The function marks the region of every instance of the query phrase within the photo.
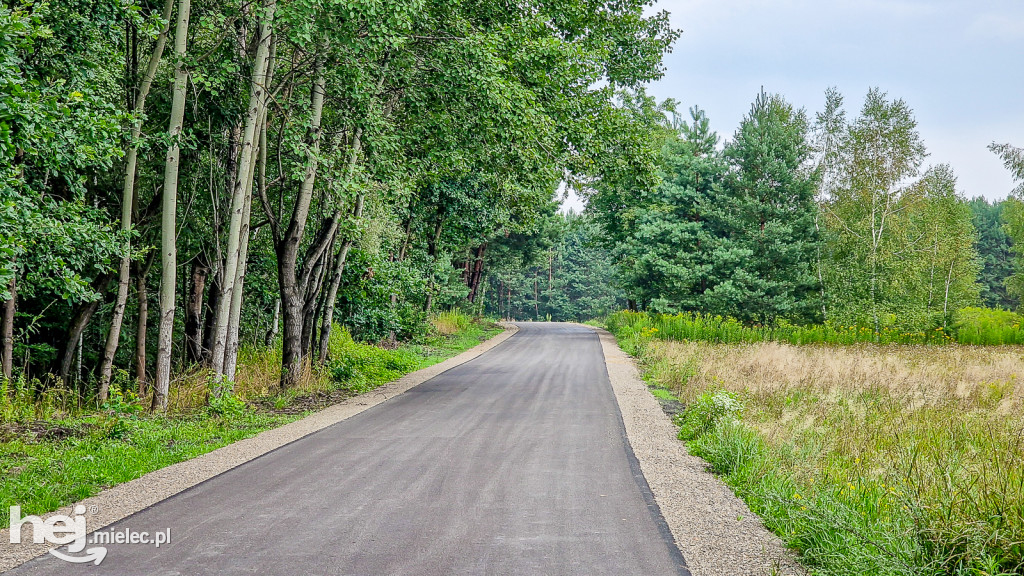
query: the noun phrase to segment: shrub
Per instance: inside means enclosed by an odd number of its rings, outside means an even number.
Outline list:
[[[1022,319],[1019,314],[1003,310],[979,308],[966,308],[959,311],[958,320],[955,325],[956,335],[958,341],[965,344],[991,345],[996,344],[1024,344],[1024,333],[1021,329]]]
[[[697,439],[724,422],[735,422],[739,417],[742,406],[735,393],[720,390],[705,392],[689,405],[677,421],[681,428],[679,434],[680,440],[692,440]]]
[[[245,402],[234,394],[234,383],[226,379],[211,377],[207,382],[208,390],[209,394],[207,406],[207,413],[225,418],[234,418],[244,415],[248,408]]]

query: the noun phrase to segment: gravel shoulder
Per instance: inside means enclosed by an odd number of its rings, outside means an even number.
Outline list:
[[[642,380],[639,371],[631,358],[620,349],[613,335],[604,330],[591,327],[599,334],[609,377],[621,412],[628,439],[658,505],[693,576],[807,575],[781,540],[766,529],[756,515],[719,479],[708,470],[705,461],[688,453],[684,444],[676,438],[677,430]]]
[[[470,361],[507,340],[518,331],[518,327],[508,324],[504,332],[454,357],[429,367],[414,372],[365,394],[351,398],[304,418],[224,447],[193,459],[162,468],[136,479],[103,491],[97,495],[42,516],[44,520],[55,514],[72,516],[75,505],[84,505],[87,511],[86,520],[89,533],[94,532],[223,473],[293,442],[358,414],[405,392],[446,371]],[[53,546],[46,544],[32,544],[31,525],[24,525],[21,544],[11,544],[9,528],[0,529],[0,572],[11,569],[46,553]]]

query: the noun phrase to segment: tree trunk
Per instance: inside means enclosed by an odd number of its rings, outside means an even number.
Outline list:
[[[304,295],[300,289],[297,275],[298,251],[304,234],[318,168],[321,122],[325,93],[324,64],[318,56],[312,95],[312,117],[310,133],[310,145],[304,179],[298,193],[287,231],[277,244],[279,286],[282,300],[283,330],[282,370],[280,385],[282,389],[293,387],[298,383],[303,364],[303,347]]]
[[[148,297],[147,278],[150,267],[147,263],[146,268],[137,270],[136,283],[136,289],[138,301],[138,317],[136,331],[135,369],[140,398],[144,398],[147,392],[147,377],[146,366],[147,362],[146,351],[148,324]]]
[[[160,317],[157,358],[152,409],[162,411],[166,409],[170,378],[175,307],[177,254],[176,247],[176,207],[180,153],[179,139],[182,129],[188,74],[183,64],[186,54],[191,0],[178,0],[178,12],[174,38],[175,72],[169,128],[170,145],[166,157],[162,203],[163,211],[161,226],[161,258]]]
[[[333,253],[333,240],[328,252],[318,259],[312,275],[313,284],[307,288],[306,296],[304,300],[303,311],[303,327],[301,344],[304,355],[313,356],[314,350],[313,344],[316,337],[317,314],[320,310],[318,304],[321,290],[329,270],[329,259],[326,254]]]
[[[119,341],[127,300],[130,277],[131,252],[129,235],[132,225],[132,214],[138,153],[138,142],[141,132],[141,117],[164,50],[169,29],[174,0],[165,0],[162,14],[163,26],[157,37],[146,71],[132,105],[132,112],[135,117],[131,126],[129,144],[126,157],[126,167],[122,195],[121,231],[126,234],[127,242],[125,254],[120,260],[118,290],[110,326],[100,370],[99,399],[101,403],[106,401],[113,368],[113,363]]]
[[[318,349],[318,362],[323,365],[327,359],[329,344],[329,340],[332,329],[335,304],[348,253],[352,245],[352,241],[346,241],[338,255],[333,269],[332,278],[326,297],[326,305],[321,320],[321,325]]]
[[[193,263],[192,267],[189,297],[186,310],[185,331],[185,339],[187,359],[188,363],[198,363],[202,361],[203,353],[202,336],[202,315],[206,281],[211,269],[201,260],[197,258]]]
[[[428,255],[433,266],[432,266],[428,282],[426,300],[424,308],[425,313],[430,314],[433,301],[435,276],[435,272],[434,267],[436,267],[437,259],[438,246],[443,229],[444,222],[444,218],[439,216],[432,239],[428,243]]]
[[[239,262],[237,268],[235,283],[232,293],[228,323],[227,340],[225,344],[224,374],[228,380],[233,381],[235,376],[239,343],[240,316],[244,293],[244,280],[247,267],[247,255],[249,238],[252,196],[251,191],[246,196],[241,234],[241,241],[239,249]]]
[[[103,298],[101,297],[94,301],[81,304],[77,307],[69,325],[66,340],[63,346],[58,367],[59,375],[65,383],[68,383],[75,357],[78,340],[91,320],[96,311],[103,302]],[[104,274],[93,281],[92,288],[101,295],[105,293],[112,279],[111,275]]]
[[[239,262],[244,212],[247,195],[251,194],[252,163],[255,157],[256,143],[264,116],[268,86],[266,85],[269,66],[276,0],[264,0],[263,13],[259,28],[259,38],[250,85],[250,93],[241,148],[239,152],[239,165],[233,187],[225,266],[222,278],[223,284],[215,318],[215,337],[213,342],[211,368],[217,376],[224,375],[225,348],[227,344],[229,317]]]
[[[12,379],[13,369],[13,329],[16,310],[17,289],[16,278],[12,278],[8,286],[9,298],[4,301],[2,312],[2,318],[0,318],[0,339],[2,339],[2,347],[0,347],[0,372],[2,377],[8,380]]]
[[[208,292],[202,335],[202,341],[201,360],[204,365],[209,365],[212,361],[212,351],[215,334],[214,326],[216,313],[221,295],[220,283],[218,274],[214,274],[212,279],[210,288]]]
[[[535,319],[538,320],[540,319],[539,310],[539,280],[537,276],[537,272],[535,271],[534,301],[535,305]]]
[[[281,299],[275,300],[275,305],[270,329],[267,333],[264,342],[267,347],[272,346],[278,334],[279,330]]]
[[[332,277],[326,298],[326,303],[321,320],[321,326],[317,357],[320,364],[326,363],[330,335],[332,328],[335,303],[347,256],[353,244],[352,239],[346,239],[333,267]],[[350,178],[361,147],[361,129],[358,129],[354,139],[352,156],[349,163],[349,176]],[[361,192],[357,195],[353,215],[356,220],[361,219],[365,198]]]
[[[485,251],[486,251],[487,244],[485,243],[478,247],[472,273],[470,280],[470,286],[469,302],[475,302],[482,275]]]

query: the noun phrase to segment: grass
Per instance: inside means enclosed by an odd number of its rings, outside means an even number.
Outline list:
[[[0,527],[9,523],[9,506],[20,503],[23,514],[41,514],[95,494],[102,489],[134,479],[159,468],[195,457],[297,419],[324,406],[373,389],[407,373],[443,361],[501,332],[493,323],[464,317],[451,320],[458,313],[446,313],[447,322],[458,322],[459,330],[448,334],[435,326],[420,342],[403,344],[392,350],[356,342],[341,328],[332,333],[328,367],[307,371],[297,389],[281,393],[275,390],[280,371],[280,349],[246,348],[240,351],[237,381],[228,385],[213,383],[203,372],[193,371],[179,375],[173,384],[167,415],[147,414],[126,374],[120,374],[113,385],[110,400],[101,409],[89,408],[91,403],[65,390],[55,389],[39,392],[25,382],[0,385]]]
[[[958,312],[957,321],[949,328],[938,326],[905,331],[888,325],[877,331],[866,326],[842,326],[829,323],[803,326],[780,321],[773,325],[746,325],[732,318],[694,313],[667,315],[625,311],[611,314],[604,323],[615,333],[677,340],[692,340],[722,343],[782,342],[796,345],[813,344],[845,345],[871,343],[876,344],[919,344],[942,345],[956,343],[980,345],[1011,345],[1024,344],[1024,333],[1021,316],[1013,312],[976,308],[966,308]]]
[[[729,343],[664,340],[651,334],[650,326],[635,330],[620,322],[616,331],[625,350],[639,358],[649,384],[671,391],[687,408],[676,420],[691,452],[707,461],[775,534],[800,553],[803,561],[820,575],[939,575],[988,576],[1024,574],[1024,390],[1018,376],[1024,373],[1024,358],[1016,347],[858,345],[852,346],[798,346],[777,342]]]

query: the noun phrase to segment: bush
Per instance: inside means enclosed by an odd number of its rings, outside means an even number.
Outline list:
[[[210,377],[207,382],[209,397],[208,395],[207,413],[225,418],[234,418],[244,415],[248,409],[247,404],[241,399],[234,394],[234,383],[228,380],[221,378],[216,378]]]
[[[331,378],[339,388],[348,389],[358,393],[366,391],[393,380],[417,368],[420,364],[420,359],[413,353],[404,349],[389,350],[355,341],[345,328],[336,327],[332,332],[329,344],[331,361],[329,367]]]
[[[460,332],[468,328],[472,322],[472,318],[468,315],[456,309],[452,309],[448,311],[436,313],[429,321],[437,331],[443,335],[452,335]]]
[[[1024,344],[1024,333],[1021,329],[1021,316],[1016,313],[1003,310],[980,308],[966,308],[959,311],[955,328],[958,341],[965,344],[989,345],[994,344]]]

